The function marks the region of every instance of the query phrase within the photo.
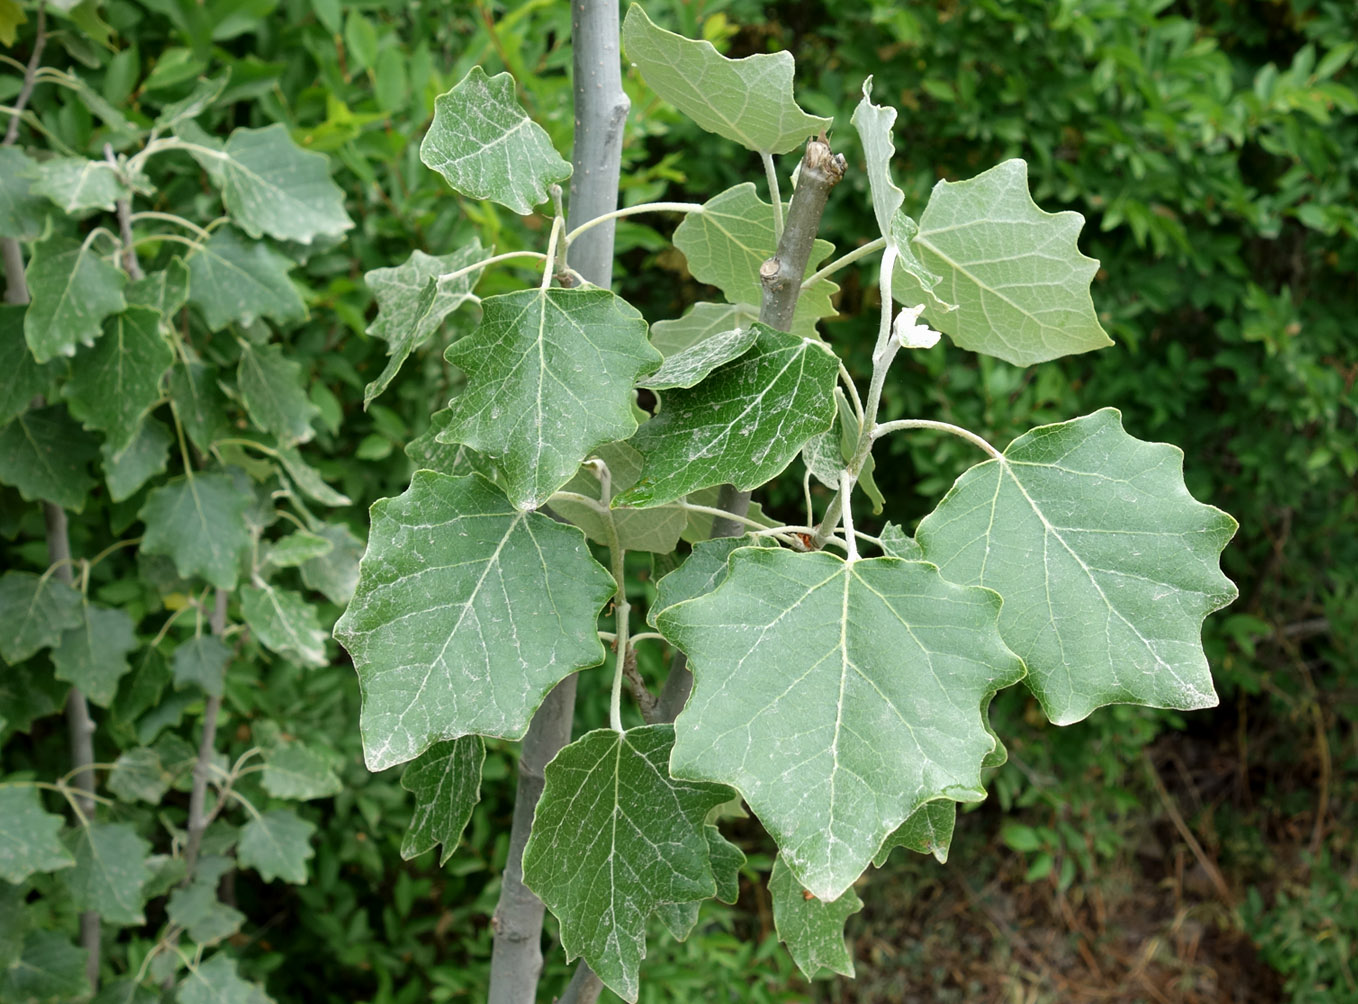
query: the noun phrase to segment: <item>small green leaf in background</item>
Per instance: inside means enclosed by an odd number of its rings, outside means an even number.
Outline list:
[[[758,487],[785,469],[810,437],[827,429],[836,415],[833,391],[837,378],[837,359],[823,344],[777,331],[756,321],[758,337],[755,347],[737,360],[720,367],[694,389],[663,392],[660,412],[638,430],[630,443],[646,459],[642,478],[634,488],[615,497],[614,505],[652,506],[665,503],[702,488],[729,483],[745,491]]]
[[[261,585],[243,587],[239,592],[243,617],[259,642],[271,651],[294,659],[302,665],[317,667],[328,665],[325,647],[326,632],[322,628],[315,608],[297,592],[265,583]]]
[[[238,128],[232,132],[218,157],[196,154],[220,188],[223,201],[233,222],[251,237],[269,236],[279,240],[309,244],[318,238],[339,237],[354,225],[344,208],[344,193],[329,176],[329,160],[324,155],[299,148],[282,123],[259,129]]]
[[[175,993],[176,1004],[272,1004],[272,999],[265,994],[260,986],[242,979],[237,972],[237,961],[220,950],[207,961],[190,970],[177,987]]]
[[[295,567],[330,553],[336,545],[327,537],[301,529],[267,545],[266,561],[276,567]]]
[[[605,546],[611,546],[611,533],[616,533],[618,546],[627,551],[643,551],[664,554],[673,551],[687,525],[688,513],[678,507],[649,510],[622,509],[606,514],[591,505],[557,497],[552,503],[552,511],[580,527],[593,542]],[[642,457],[626,443],[610,443],[598,448],[592,455],[607,464],[612,492],[623,492],[637,483],[642,469]],[[594,472],[584,467],[563,489],[596,499],[602,484]]]
[[[173,675],[176,686],[197,685],[208,695],[220,697],[223,693],[225,672],[232,656],[232,650],[217,637],[210,635],[200,635],[181,644],[176,648],[172,661]]]
[[[133,925],[145,923],[143,887],[151,876],[146,864],[151,846],[137,834],[134,827],[125,823],[93,823],[76,829],[71,838],[76,864],[64,877],[75,904],[79,909],[96,911],[105,924]]]
[[[55,931],[33,929],[24,938],[22,953],[18,962],[0,973],[0,1000],[21,1002],[36,1001],[66,1001],[78,999],[90,990],[85,971],[87,951],[72,944],[68,936]]]
[[[72,683],[92,702],[101,707],[108,707],[116,694],[118,682],[130,669],[128,655],[138,647],[132,620],[125,610],[85,604],[83,608],[82,623],[66,631],[52,655],[57,678]]]
[[[748,328],[751,322],[758,319],[759,308],[748,304],[742,305],[722,303],[699,302],[694,304],[680,318],[657,322],[651,325],[650,336],[652,343],[667,360],[673,355],[719,334],[739,328]]]
[[[435,744],[408,765],[402,773],[400,784],[403,789],[415,795],[415,807],[410,824],[401,844],[401,857],[410,860],[441,844],[438,866],[444,866],[457,849],[462,834],[480,797],[480,786],[485,753],[484,743],[480,736],[471,735]]]
[[[199,575],[218,588],[231,589],[236,585],[241,559],[250,545],[250,533],[243,516],[253,500],[251,493],[230,475],[220,472],[205,472],[171,480],[150,493],[138,516],[147,525],[141,549],[148,554],[164,554],[172,559],[179,574],[186,578]]]
[[[98,441],[72,420],[64,405],[52,405],[22,413],[0,430],[0,483],[15,486],[27,501],[48,501],[79,514],[97,483],[89,473],[88,465],[98,453]]]
[[[57,157],[44,161],[31,169],[33,179],[30,190],[32,194],[46,197],[67,215],[79,217],[95,210],[114,212],[117,199],[127,198],[131,194],[121,182],[114,166],[106,161],[72,157]]]
[[[437,331],[447,316],[473,298],[471,291],[480,275],[480,269],[450,281],[436,281],[439,276],[455,272],[486,257],[486,251],[476,239],[457,251],[443,256],[430,256],[416,249],[401,266],[371,270],[363,276],[378,303],[378,314],[367,330],[368,335],[389,342],[389,359],[381,375],[365,388],[364,399],[368,403],[386,389],[412,351],[421,346]]]
[[[125,290],[125,297],[129,305],[146,307],[157,311],[163,320],[168,322],[187,303],[190,275],[182,257],[173,257],[164,268],[153,272],[138,280],[129,283]]]
[[[1028,685],[1054,724],[1079,722],[1101,705],[1127,703],[1186,710],[1216,706],[1217,700],[1200,636],[1204,618],[1236,599],[1237,590],[1219,569],[1219,555],[1238,528],[1234,518],[1190,497],[1182,476],[1183,453],[1176,446],[1140,441],[1125,433],[1118,410],[1107,408],[1085,417],[1034,429],[1011,442],[1001,459],[982,462],[966,472],[916,531],[925,556],[951,581],[994,588],[1004,599],[999,628],[1007,643],[1029,665]]]
[[[167,903],[167,913],[169,920],[183,928],[190,939],[198,945],[211,945],[230,937],[240,929],[247,919],[244,914],[218,899],[218,887],[224,875],[233,870],[233,863],[226,857],[210,855],[201,858],[196,862],[192,880],[188,885],[172,890]]]
[[[885,839],[920,805],[939,797],[973,802],[983,798],[980,770],[997,743],[984,718],[992,694],[1022,679],[1024,665],[1003,645],[997,626],[999,599],[992,591],[948,583],[931,564],[882,557],[848,562],[825,552],[796,553],[785,549],[743,548],[730,555],[728,577],[714,591],[663,610],[656,619],[662,633],[688,655],[694,676],[693,694],[677,721],[672,770],[677,775],[735,786],[775,840],[798,881],[822,900],[837,900],[862,873]]]
[[[788,152],[829,127],[832,120],[804,113],[793,98],[794,59],[789,52],[763,53],[736,60],[721,56],[710,42],[691,40],[658,28],[635,2],[628,10],[622,29],[622,39],[627,58],[637,65],[648,86],[703,128],[758,152],[779,154]]]
[[[216,368],[192,361],[188,365],[178,364],[172,369],[169,380],[169,391],[175,410],[191,441],[203,452],[208,452],[216,439],[227,432],[226,399],[220,387]]]
[[[304,884],[306,880],[306,861],[315,855],[309,843],[316,827],[302,819],[291,809],[275,809],[253,818],[241,829],[238,847],[238,858],[242,867],[254,868],[267,882],[279,878],[294,884]]]
[[[657,595],[647,612],[647,622],[654,627],[661,612],[676,604],[710,592],[723,582],[727,576],[729,556],[738,548],[752,546],[777,546],[768,539],[747,535],[738,537],[724,537],[701,541],[695,544],[690,554],[677,569],[663,576],[657,584]]]
[[[207,242],[194,250],[187,259],[190,276],[190,301],[200,308],[210,328],[217,331],[233,322],[248,324],[261,316],[281,323],[306,318],[307,308],[287,275],[293,263],[264,243],[244,240],[238,231],[226,225],[215,231]]]
[[[30,174],[38,165],[20,149],[9,146],[0,148],[0,237],[9,237],[26,241],[34,240],[41,234],[46,213],[50,210],[47,201],[31,191]]]
[[[168,131],[181,122],[194,118],[213,105],[223,92],[230,78],[230,72],[228,71],[212,78],[200,79],[189,94],[183,98],[163,106],[156,120],[156,128],[162,132]]]
[[[264,762],[262,785],[269,794],[277,798],[297,800],[306,800],[334,795],[343,788],[341,782],[333,770],[329,759],[311,747],[299,742],[287,742],[267,753]]]
[[[346,525],[326,524],[316,529],[317,534],[330,542],[332,547],[325,555],[312,558],[301,565],[302,580],[307,587],[321,592],[332,602],[341,606],[348,603],[353,595],[359,579],[360,560],[365,546]]]
[[[129,443],[122,450],[112,451],[107,442],[100,447],[101,462],[110,496],[114,502],[121,502],[131,497],[150,479],[166,470],[173,437],[164,423],[148,417],[142,420]]]
[[[60,833],[64,826],[62,817],[46,812],[42,804],[39,790],[35,787],[16,785],[0,787],[0,877],[11,883],[22,883],[34,872],[48,872],[72,867],[76,861],[61,842]]]
[[[640,379],[639,385],[654,390],[690,388],[699,383],[718,367],[740,357],[755,344],[759,330],[751,325],[716,334],[666,357],[661,367],[654,373]]]
[[[122,292],[128,280],[121,269],[107,262],[92,249],[93,236],[85,244],[60,236],[52,236],[35,244],[25,273],[32,301],[24,318],[25,338],[36,360],[41,363],[60,355],[72,356],[79,344],[92,345],[102,332],[102,323],[107,316],[122,311],[126,305]]]
[[[80,625],[83,620],[83,606],[81,594],[52,574],[43,576],[23,571],[9,571],[0,578],[0,621],[5,627],[0,633],[0,656],[12,665],[21,662],[42,649],[57,645],[65,631]]]
[[[116,452],[126,447],[138,432],[142,416],[161,398],[160,381],[174,361],[173,353],[160,331],[160,314],[154,309],[132,306],[105,321],[103,335],[91,350],[79,354],[73,363],[71,376],[63,389],[71,413],[89,428],[105,432],[105,446]]]
[[[283,446],[306,442],[315,435],[311,422],[320,412],[307,396],[303,386],[303,369],[300,363],[286,357],[281,345],[271,344],[260,348],[250,345],[243,346],[237,372],[238,388],[247,411],[258,427],[274,434]]]
[[[612,576],[591,557],[582,531],[539,514],[515,509],[495,487],[478,475],[455,478],[429,471],[416,471],[405,494],[373,504],[370,536],[357,591],[333,633],[353,658],[363,692],[361,729],[368,768],[376,770],[411,760],[440,740],[474,733],[520,739],[538,705],[560,680],[577,670],[600,664],[605,655],[596,630],[598,613],[616,589]]]
[[[575,475],[581,462],[599,445],[628,438],[638,427],[632,408],[634,384],[641,375],[659,366],[662,357],[647,342],[645,321],[635,309],[607,289],[528,289],[484,299],[482,320],[476,331],[447,348],[446,359],[466,373],[467,385],[450,403],[451,415],[439,441],[463,443],[494,459],[510,498],[521,509],[536,509]]]
[[[108,778],[108,788],[119,798],[128,801],[141,800],[156,806],[168,790],[173,778],[165,768],[159,755],[153,748],[137,747],[126,751],[119,755]]]
[[[745,182],[708,199],[701,212],[687,214],[674,233],[674,246],[684,254],[694,278],[718,286],[731,304],[743,305],[757,316],[763,293],[759,272],[760,266],[776,252],[777,244],[771,206],[760,198],[753,183]],[[791,328],[792,334],[816,338],[815,325],[817,320],[837,313],[830,299],[839,287],[828,279],[820,279],[800,292]],[[834,249],[829,242],[816,239],[806,270],[808,277]]]
[[[595,730],[562,750],[546,768],[546,781],[523,858],[524,880],[561,922],[561,941],[569,959],[582,956],[605,984],[629,1002],[637,1000],[639,963],[645,956],[646,918],[661,904],[693,902],[717,893],[705,823],[708,812],[733,796],[722,786],[671,779],[667,765],[675,734],[671,725],[651,725],[621,733],[606,729]],[[582,845],[580,834],[590,835]]]
[[[490,199],[523,216],[548,199],[548,186],[570,178],[571,166],[553,147],[547,132],[528,117],[517,101],[513,79],[508,72],[488,78],[482,68],[475,65],[457,85],[436,99],[434,118],[419,150],[422,163],[441,174],[455,191],[474,199]]]
[[[829,902],[807,895],[780,854],[776,859],[768,884],[777,934],[807,979],[813,979],[822,967],[849,978],[854,976],[853,958],[845,941],[844,926],[848,917],[862,908],[862,902],[853,889],[849,889],[836,899]]]
[[[1028,190],[1027,163],[1013,158],[963,183],[940,181],[933,190],[912,242],[925,269],[944,278],[929,292],[906,270],[900,272],[901,283],[914,283],[918,291],[909,296],[893,284],[893,294],[915,306],[931,293],[959,308],[949,312],[925,309],[930,325],[949,335],[959,347],[994,356],[1020,367],[1112,345],[1095,314],[1089,288],[1099,262],[1080,253],[1076,239],[1085,219],[1077,212],[1046,213],[1034,204]]]

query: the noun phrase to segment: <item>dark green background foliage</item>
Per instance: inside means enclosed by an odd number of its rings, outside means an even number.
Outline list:
[[[1116,405],[1134,436],[1181,446],[1192,493],[1233,513],[1242,529],[1223,559],[1242,599],[1205,629],[1223,707],[1190,716],[1117,707],[1066,730],[1043,726],[1022,691],[1004,692],[993,713],[1012,758],[991,780],[994,798],[960,819],[950,866],[899,856],[862,893],[867,909],[848,926],[860,979],[806,985],[775,943],[763,886],[773,851],[753,827],[733,831],[751,859],[736,908],[706,904],[698,933],[681,945],[656,932],[644,972],[642,1000],[999,999],[1001,986],[1037,985],[1041,1000],[1123,999],[1358,1001],[1358,864],[1351,835],[1358,819],[1358,337],[1358,10],[1347,0],[1254,3],[1062,2],[670,3],[647,5],[655,22],[738,55],[787,48],[798,58],[798,99],[811,113],[836,116],[832,140],[852,169],[828,206],[821,235],[846,251],[872,232],[867,185],[848,115],[870,73],[876,101],[897,107],[895,176],[916,216],[937,179],[964,179],[1010,156],[1027,158],[1037,204],[1086,215],[1082,249],[1103,263],[1092,293],[1115,348],[1026,370],[943,346],[901,359],[886,391],[886,417],[939,417],[1003,444],[1032,426]],[[523,105],[565,152],[571,144],[569,10],[565,2],[341,5],[335,0],[115,0],[54,17],[45,64],[69,70],[134,121],[146,121],[204,76],[230,69],[230,84],[200,123],[212,135],[282,122],[301,146],[327,155],[355,226],[342,241],[290,253],[310,320],[273,331],[318,411],[305,458],[355,503],[338,515],[362,535],[367,504],[403,490],[411,465],[402,451],[453,382],[440,349],[469,323],[459,314],[366,412],[362,389],[385,365],[385,346],[364,334],[375,310],[362,273],[402,262],[413,248],[446,254],[477,234],[500,252],[542,244],[543,222],[457,198],[417,157],[435,98],[475,64],[514,73]],[[329,667],[303,669],[243,638],[228,669],[219,750],[227,759],[298,736],[326,750],[344,790],[297,808],[316,827],[305,885],[270,882],[243,870],[227,882],[246,923],[231,945],[242,971],[281,1001],[477,1000],[486,982],[493,908],[512,806],[513,745],[491,744],[482,803],[449,866],[398,855],[411,804],[394,771],[370,776],[361,765],[356,681],[331,642]],[[202,694],[170,684],[166,663],[193,632],[193,616],[156,638],[188,585],[130,547],[91,570],[87,595],[132,617],[140,646],[110,710],[97,710],[96,761],[155,737],[196,747]],[[633,109],[623,171],[623,201],[702,198],[760,174],[756,159],[696,129],[629,77]],[[69,768],[59,685],[45,655],[0,672],[0,766],[8,774],[55,780]],[[915,434],[878,449],[876,476],[892,519],[911,527],[975,458],[963,442]],[[676,316],[703,293],[661,231],[627,221],[619,227],[618,289],[653,320]],[[98,157],[125,142],[75,91],[40,84],[29,105],[48,136],[24,126],[22,145]],[[822,329],[863,374],[878,318],[874,268],[841,273],[840,315]],[[146,490],[115,504],[101,485],[70,524],[77,559],[133,536]],[[48,566],[41,507],[0,486],[4,569],[41,572]],[[187,156],[157,161],[156,192],[141,205],[207,223],[221,208]],[[117,801],[106,818],[131,823],[162,853],[184,820],[186,783],[156,806]],[[105,931],[105,977],[135,972],[166,916],[153,900],[144,926]],[[72,933],[76,914],[55,875],[25,885],[30,923]],[[210,335],[188,314],[184,334],[225,366],[241,351],[229,334]],[[7,54],[26,61],[35,24],[31,6]],[[581,709],[600,709],[605,681],[583,674]],[[568,973],[560,953],[548,953],[546,992],[560,988]],[[481,295],[516,288],[514,269],[488,274]],[[800,491],[789,477],[767,501],[795,511]],[[15,100],[21,74],[7,64],[0,104]],[[231,400],[229,420],[246,436],[250,417]],[[327,630],[340,608],[313,594]],[[176,248],[150,246],[147,265]]]

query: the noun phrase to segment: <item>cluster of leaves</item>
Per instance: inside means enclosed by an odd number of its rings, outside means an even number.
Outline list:
[[[994,693],[1024,679],[1053,723],[1076,722],[1103,704],[1124,702],[1190,710],[1216,703],[1199,638],[1203,618],[1235,596],[1215,562],[1236,524],[1188,495],[1177,449],[1131,438],[1112,409],[1031,431],[962,476],[911,538],[890,524],[880,537],[854,533],[851,498],[877,437],[908,426],[971,434],[935,423],[877,424],[882,381],[906,335],[884,304],[870,391],[863,398],[815,330],[835,287],[812,269],[831,249],[816,249],[789,333],[749,319],[762,296],[759,265],[776,254],[783,218],[774,158],[830,124],[793,103],[791,59],[784,52],[737,61],[659,28],[635,5],[623,25],[623,46],[656,93],[705,128],[762,156],[773,191],[767,203],[746,183],[693,206],[672,239],[694,275],[726,296],[653,328],[615,293],[572,280],[553,287],[563,223],[558,209],[546,256],[540,287],[481,298],[479,325],[445,352],[466,381],[411,452],[423,466],[402,495],[376,503],[357,590],[335,632],[353,658],[365,694],[361,728],[369,768],[403,764],[459,806],[411,849],[455,842],[473,809],[484,737],[520,739],[547,693],[566,676],[605,662],[604,636],[616,650],[610,723],[567,746],[551,764],[523,862],[524,879],[557,916],[567,955],[583,957],[610,988],[634,1001],[650,915],[679,937],[693,930],[702,900],[733,898],[741,857],[714,825],[739,794],[781,848],[770,883],[779,933],[804,971],[853,971],[841,934],[859,874],[899,845],[945,855],[956,803],[983,798],[981,771],[1005,756],[984,715]],[[1024,163],[1008,162],[967,182],[939,184],[917,222],[902,211],[905,195],[891,180],[893,110],[872,103],[869,83],[855,112],[878,237],[855,257],[881,248],[883,285],[963,346],[1022,366],[1109,344],[1089,301],[1094,264],[1075,249],[1078,215],[1042,213],[1030,200]],[[690,553],[668,557],[647,622],[693,662],[695,691],[679,719],[623,729],[619,693],[632,642],[624,556],[629,549],[668,555],[712,513],[711,494],[723,484],[750,491],[781,473],[805,450],[807,471],[837,491],[824,518],[797,529],[755,514],[746,520],[756,535],[694,543]],[[570,169],[517,101],[512,80],[473,70],[440,99],[420,156],[459,192],[519,211],[542,204]],[[472,245],[435,260],[418,251],[391,273],[378,323],[415,339],[472,295],[465,280],[496,260]],[[660,399],[654,416],[634,406],[635,387]],[[600,635],[599,614],[613,597],[615,630]],[[861,559],[859,537],[883,553]]]

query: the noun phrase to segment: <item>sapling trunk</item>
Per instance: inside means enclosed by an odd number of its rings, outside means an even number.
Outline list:
[[[544,905],[522,882],[522,853],[530,834],[535,808],[543,788],[543,771],[547,763],[570,741],[577,679],[573,674],[558,684],[533,717],[521,749],[508,860],[493,921],[494,937],[489,995],[490,1004],[529,1004],[537,999],[537,987],[542,965],[541,940]],[[573,3],[572,32],[574,75],[575,134],[568,231],[616,209],[624,122],[631,104],[622,89],[618,5],[612,1]],[[612,221],[590,228],[570,245],[568,265],[591,283],[604,288],[611,286],[615,226]],[[593,1001],[599,992],[596,986],[592,996],[578,996],[579,1001]],[[578,972],[582,985],[590,981]]]

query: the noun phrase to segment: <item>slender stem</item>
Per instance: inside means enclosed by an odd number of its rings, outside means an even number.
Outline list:
[[[133,242],[130,198],[116,199],[115,208],[120,231],[122,267],[133,281],[144,279],[144,273],[140,265]],[[106,142],[104,148],[105,160],[117,174],[117,160],[111,144]]]
[[[776,167],[772,154],[767,152],[761,152],[761,157],[765,171],[770,199],[773,207],[773,217],[776,245],[781,239],[784,227],[783,209]]]
[[[855,414],[860,423],[864,420],[864,408],[857,387],[843,362],[838,361],[838,370],[840,382],[848,392],[848,397],[853,406]]]
[[[13,146],[17,140],[20,118],[30,99],[36,83],[42,55],[47,40],[46,23],[46,0],[39,0],[35,38],[20,90],[12,107],[15,114],[9,121],[3,142],[3,146]]]
[[[545,258],[545,265],[540,287],[544,291],[548,289],[555,276],[555,266],[558,244],[564,228],[564,219],[559,215],[554,217],[549,239],[548,248]]]
[[[185,884],[191,880],[207,825],[206,794],[215,747],[215,739],[222,700],[221,695],[209,695],[205,703],[198,756],[194,768],[189,807],[188,834],[184,857],[186,868]],[[219,639],[225,631],[228,591],[218,588],[215,593],[214,609],[210,618],[210,631]]]
[[[887,242],[885,237],[879,237],[833,260],[803,281],[802,288],[806,289],[816,282],[885,247]]]
[[[657,632],[642,632],[631,636],[630,640],[633,647],[639,642],[644,641],[658,640],[663,642],[667,641],[663,635]]]
[[[210,238],[211,234],[210,230],[202,227],[192,221],[174,214],[150,210],[131,212],[129,219],[133,223],[145,220],[152,220],[171,223],[193,231],[199,235],[203,240]]]
[[[182,244],[196,251],[202,247],[202,242],[171,233],[157,232],[134,239],[129,235],[126,249],[134,249],[143,245],[167,241]]]
[[[847,470],[841,473],[840,482],[840,490],[845,499],[843,507],[843,523],[847,548],[847,561],[851,563],[856,562],[859,558],[852,520],[852,498],[853,476]]]
[[[699,213],[703,211],[703,205],[695,203],[673,202],[655,202],[614,209],[575,227],[565,234],[564,242],[568,248],[583,234],[600,225],[638,214],[658,212]]]
[[[630,605],[626,593],[625,566],[625,550],[621,547],[614,520],[610,511],[605,521],[609,538],[610,567],[616,584],[616,592],[614,600],[615,630],[615,668],[610,697],[610,727],[619,732],[624,731],[621,720],[621,696],[625,662],[630,648]]]
[[[548,256],[541,252],[525,250],[504,253],[487,258],[455,271],[437,276],[440,281],[451,281],[494,264],[514,259],[529,258],[540,261],[547,262]]]
[[[874,440],[897,431],[912,429],[930,429],[945,432],[966,440],[981,448],[995,460],[1004,460],[1004,455],[986,440],[964,428],[944,422],[920,419],[902,419],[876,425],[871,434]]]

